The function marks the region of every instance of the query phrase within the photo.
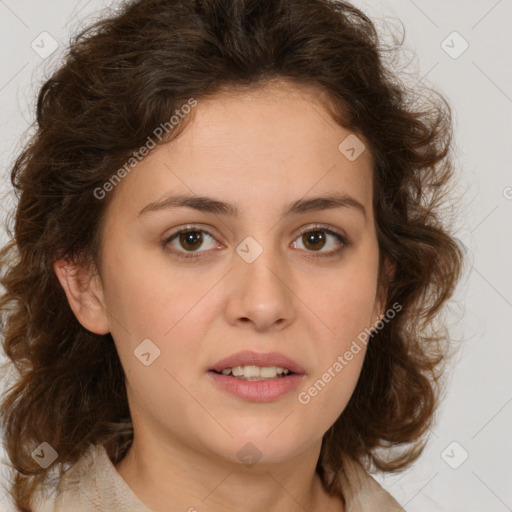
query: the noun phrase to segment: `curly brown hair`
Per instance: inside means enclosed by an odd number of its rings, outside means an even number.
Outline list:
[[[10,178],[18,199],[11,239],[0,252],[3,292],[0,303],[3,348],[8,358],[5,368],[13,370],[9,387],[0,406],[5,448],[13,470],[10,492],[18,511],[31,512],[30,497],[49,477],[49,471],[35,462],[30,453],[44,440],[58,452],[59,471],[77,461],[91,443],[103,443],[114,464],[123,459],[133,435],[122,367],[111,335],[92,334],[77,321],[51,265],[60,258],[100,268],[101,224],[115,191],[98,201],[94,194],[147,138],[150,133],[191,97],[200,100],[230,86],[257,87],[277,78],[315,87],[327,95],[333,118],[342,126],[364,137],[374,158],[373,198],[381,265],[379,280],[387,289],[386,304],[400,303],[402,310],[371,338],[358,384],[345,410],[324,436],[317,469],[327,490],[342,495],[337,476],[343,471],[342,454],[373,464],[382,471],[397,471],[410,465],[421,453],[440,398],[440,382],[449,347],[449,331],[437,321],[442,308],[454,292],[463,264],[463,245],[451,234],[441,207],[455,177],[451,155],[452,111],[441,93],[420,84],[407,87],[385,63],[384,54],[392,55],[392,49],[383,45],[373,22],[362,12],[344,0],[194,0],[139,0],[124,3],[118,12],[105,16],[72,38],[64,63],[44,84],[38,94],[36,130],[13,164]],[[385,259],[394,263],[394,277],[388,280],[383,271]],[[394,458],[379,452],[380,448],[406,448]],[[179,136],[182,121],[171,137]]]

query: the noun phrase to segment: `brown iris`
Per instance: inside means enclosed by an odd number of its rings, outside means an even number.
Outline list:
[[[188,250],[193,251],[197,250],[201,245],[203,241],[203,235],[201,231],[187,231],[179,234],[179,240],[182,247]],[[311,231],[302,235],[302,237],[305,247],[311,250],[317,250],[322,249],[326,241],[326,237],[324,232],[320,230],[316,231]]]
[[[319,230],[320,231],[311,231],[302,235],[303,241],[305,246],[309,249],[316,250],[321,249],[325,245],[326,237],[324,232]],[[317,245],[320,243],[320,246]]]
[[[179,240],[181,245],[186,249],[193,251],[200,247],[203,241],[203,236],[202,232],[198,231],[190,231],[186,232],[179,233]]]

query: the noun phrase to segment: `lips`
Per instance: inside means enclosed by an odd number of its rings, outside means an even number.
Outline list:
[[[281,353],[276,352],[266,353],[262,353],[251,351],[242,351],[227,357],[219,361],[209,369],[218,373],[227,368],[232,368],[238,366],[248,366],[252,365],[262,367],[269,367],[273,366],[285,368],[296,374],[305,374],[305,371],[303,367],[295,361]]]

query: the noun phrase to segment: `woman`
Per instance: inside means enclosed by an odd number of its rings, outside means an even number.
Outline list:
[[[441,201],[452,181],[450,109],[441,97],[414,96],[384,65],[379,39],[371,20],[348,3],[324,0],[200,1],[137,0],[77,36],[62,67],[41,87],[37,107],[37,131],[12,168],[12,182],[19,195],[13,237],[1,254],[5,292],[1,300],[5,352],[17,370],[1,406],[6,450],[13,468],[11,495],[19,511],[152,510],[249,510],[395,511],[403,508],[369,474],[372,470],[395,471],[408,467],[420,454],[438,402],[440,370],[448,334],[433,322],[453,292],[461,271],[462,249],[441,220]]]

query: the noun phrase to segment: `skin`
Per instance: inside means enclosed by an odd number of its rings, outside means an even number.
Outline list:
[[[238,93],[223,92],[197,103],[191,123],[176,140],[153,149],[117,186],[105,218],[101,276],[60,259],[53,266],[80,323],[95,334],[112,333],[126,376],[128,399],[134,425],[134,444],[116,469],[141,501],[152,511],[255,511],[344,510],[342,499],[327,495],[315,470],[323,435],[344,409],[358,381],[366,346],[306,406],[298,402],[298,393],[311,387],[337,360],[365,328],[371,328],[384,310],[377,291],[379,254],[372,209],[372,157],[368,148],[354,161],[349,161],[337,147],[351,133],[336,124],[319,101],[319,91],[278,81],[266,87]],[[219,360],[241,350],[280,351],[302,365],[307,373],[299,388],[272,402],[251,402],[231,395],[214,385],[206,371]],[[144,206],[175,193],[203,195],[238,205],[240,217],[201,212],[190,208],[168,209],[137,215]],[[344,207],[280,217],[282,209],[299,198],[323,195],[334,191],[346,193],[364,205],[366,217],[354,207]],[[163,240],[189,224],[205,231],[199,259],[179,259],[163,247]],[[329,233],[324,244],[311,245],[299,231],[309,227],[314,231],[316,222],[345,235],[351,244],[344,246]],[[246,263],[235,250],[248,235],[254,238],[264,250],[254,262]],[[160,349],[160,356],[146,367],[133,353],[143,339],[150,339]],[[249,442],[256,446],[262,457],[251,467],[243,464],[236,453]],[[191,253],[177,238],[166,247]],[[315,254],[338,250],[342,250],[331,258],[315,258]]]

